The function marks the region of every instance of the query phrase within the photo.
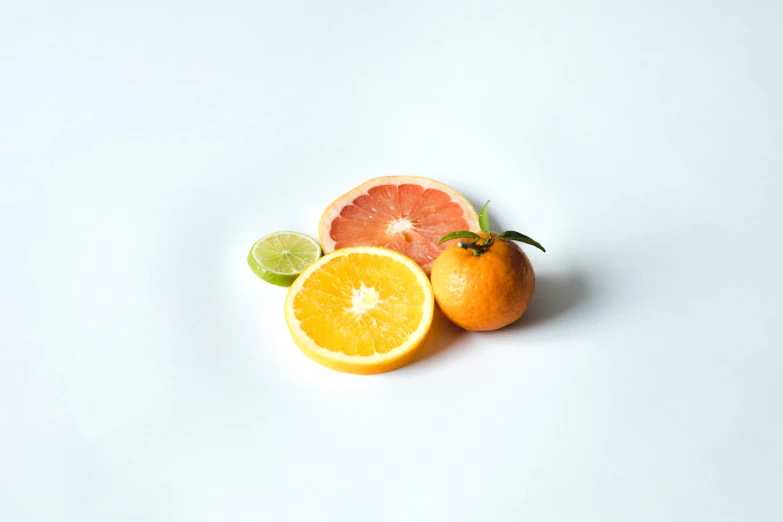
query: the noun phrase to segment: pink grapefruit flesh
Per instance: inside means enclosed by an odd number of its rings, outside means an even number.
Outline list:
[[[439,239],[446,234],[458,230],[479,231],[477,214],[471,204],[460,194],[442,183],[426,178],[407,176],[391,176],[369,180],[340,197],[327,207],[320,220],[319,235],[324,254],[340,248],[355,246],[379,246],[389,248],[407,256],[428,272],[437,256],[448,244],[438,245]]]

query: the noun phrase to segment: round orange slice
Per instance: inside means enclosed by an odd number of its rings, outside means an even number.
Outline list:
[[[351,246],[381,246],[397,251],[412,259],[429,274],[435,259],[449,244],[438,245],[439,239],[450,232],[461,230],[480,231],[477,214],[469,201],[455,190],[437,181],[422,177],[402,176],[391,176],[371,179],[338,198],[327,207],[319,222],[319,238],[324,253]]]
[[[307,356],[328,368],[349,373],[368,374],[387,372],[407,364],[428,332],[433,318],[434,300],[431,284],[423,270],[410,259],[389,249],[374,247],[352,247],[338,250],[321,258],[302,272],[290,288],[285,303],[285,318],[294,341]]]

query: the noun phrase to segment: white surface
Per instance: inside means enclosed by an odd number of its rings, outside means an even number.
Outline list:
[[[608,521],[779,521],[783,516],[782,324],[781,147],[783,140],[783,5],[779,2],[387,2],[172,2],[20,2],[0,8],[0,216],[2,220],[0,324],[0,521]],[[398,173],[427,175],[451,184],[478,204],[490,198],[497,225],[528,233],[549,248],[546,255],[527,248],[540,277],[531,310],[520,325],[491,334],[464,334],[441,322],[419,362],[390,374],[365,378],[330,372],[307,360],[290,342],[281,311],[285,291],[260,282],[244,264],[254,240],[275,229],[315,232],[319,214],[330,200],[368,177]]]

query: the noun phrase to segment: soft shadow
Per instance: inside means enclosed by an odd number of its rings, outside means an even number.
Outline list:
[[[565,273],[553,273],[538,275],[536,279],[536,288],[527,310],[521,319],[511,325],[506,329],[530,328],[557,321],[561,321],[589,303],[591,296],[591,289],[587,278],[581,272],[567,272]]]
[[[504,332],[526,328],[534,328],[549,323],[553,324],[566,318],[588,304],[591,298],[591,292],[587,277],[581,272],[552,273],[539,275],[536,279],[536,289],[526,312],[520,320],[497,331]],[[436,305],[434,312],[432,326],[426,339],[418,351],[413,363],[440,355],[472,333],[458,327],[449,321]],[[478,334],[485,335],[492,332]]]
[[[446,350],[467,332],[450,322],[436,305],[434,310],[433,321],[427,337],[424,342],[418,350],[416,358],[414,362],[423,360],[436,355]]]

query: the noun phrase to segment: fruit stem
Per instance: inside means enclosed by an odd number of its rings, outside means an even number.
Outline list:
[[[490,244],[491,240],[488,242],[482,239],[480,239],[470,243],[462,242],[458,242],[457,245],[458,247],[466,249],[472,249],[472,254],[475,256],[479,256],[485,252]],[[480,244],[477,242],[483,240],[485,244]]]

